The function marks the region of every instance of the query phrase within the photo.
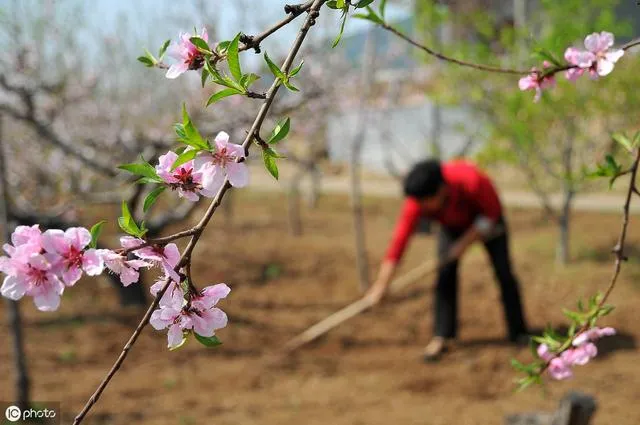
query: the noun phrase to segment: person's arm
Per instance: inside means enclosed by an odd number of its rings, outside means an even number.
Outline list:
[[[410,238],[418,222],[420,215],[420,208],[419,203],[410,198],[405,200],[392,238],[380,268],[375,282],[373,283],[365,296],[371,297],[375,304],[380,301],[386,292],[394,275],[398,264],[401,259]]]

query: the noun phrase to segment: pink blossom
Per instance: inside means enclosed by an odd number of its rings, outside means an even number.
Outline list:
[[[45,256],[33,252],[33,247],[26,244],[12,250],[10,259],[4,259],[2,270],[7,275],[0,289],[2,296],[16,301],[27,295],[32,297],[37,308],[42,311],[54,311],[58,309],[60,302],[60,298],[64,291],[64,285],[52,271],[52,266]]]
[[[166,78],[172,79],[176,78],[188,70],[196,70],[202,67],[204,59],[204,55],[198,51],[195,45],[190,41],[191,35],[187,33],[180,33],[178,42],[170,46],[167,50],[167,54],[177,60],[177,63],[170,66],[166,74]],[[208,43],[208,34],[205,27],[203,28],[200,37]]]
[[[198,201],[200,195],[208,197],[213,197],[216,193],[203,186],[203,172],[194,170],[194,164],[193,160],[187,162],[172,170],[172,167],[178,157],[175,152],[171,151],[159,157],[159,163],[155,168],[158,175],[172,190],[177,190],[180,197],[182,197],[194,202]]]
[[[609,32],[603,31],[598,34],[594,32],[586,37],[584,41],[585,48],[595,56],[594,64],[592,66],[597,75],[601,76],[605,76],[612,72],[615,64],[624,54],[624,50],[620,49],[611,49],[614,43],[614,35]]]
[[[164,273],[176,282],[180,282],[180,278],[177,272],[174,270],[180,260],[180,253],[176,244],[174,243],[169,243],[164,248],[156,245],[148,246],[133,251],[135,255],[142,259],[149,260],[155,263],[158,263],[163,267]],[[123,236],[120,240],[122,246],[126,249],[132,249],[145,243],[140,239],[127,236]]]
[[[160,301],[160,304],[164,304],[168,303],[173,296],[176,291],[182,294],[182,290],[178,284],[175,281],[171,280],[169,285],[162,298]],[[160,291],[166,283],[166,277],[160,277],[150,288],[150,292],[155,298]]]
[[[183,329],[186,323],[185,316],[183,313],[183,306],[187,303],[181,290],[168,292],[170,296],[160,299],[159,308],[152,313],[149,322],[154,329],[159,330],[168,328],[168,347],[171,349],[180,346],[184,340]]]
[[[540,99],[543,90],[551,87],[555,85],[555,79],[553,75],[546,76],[540,79],[541,73],[534,67],[529,75],[522,77],[519,81],[519,87],[521,91],[531,90],[535,90],[536,93],[534,98],[534,102],[538,102]],[[548,61],[544,61],[543,64],[544,68],[548,68],[552,65]]]
[[[557,380],[561,380],[570,378],[573,374],[569,364],[565,362],[562,358],[558,357],[552,359],[549,363],[548,367],[548,371],[552,378]]]
[[[597,355],[597,347],[592,343],[588,342],[576,348],[571,349],[567,350],[561,354],[562,359],[569,365],[583,365],[587,364],[589,360]]]
[[[227,316],[223,311],[215,307],[219,300],[225,298],[230,293],[230,289],[227,285],[220,283],[203,289],[200,295],[196,296],[191,299],[191,306],[195,314],[192,315],[193,328],[196,333],[205,337],[210,337],[214,335],[216,330],[225,327],[228,321]]]
[[[115,274],[119,276],[122,283],[125,287],[139,280],[139,269],[143,267],[151,267],[151,264],[145,261],[133,259],[134,260],[128,260],[124,255],[108,250],[101,250],[100,254],[104,260],[106,267]]]
[[[570,47],[565,52],[564,56],[568,63],[577,67],[567,70],[565,73],[566,78],[571,81],[575,81],[583,74],[585,70],[591,67],[596,58],[594,53],[587,51],[582,51],[572,47]]]
[[[81,278],[83,269],[89,276],[95,276],[102,273],[104,266],[103,260],[96,249],[85,249],[91,241],[91,234],[87,229],[79,227],[73,227],[64,231],[56,229],[48,230],[42,234],[42,244],[47,252],[45,255],[52,265],[54,273],[61,274],[62,279],[67,286],[72,286]]]
[[[23,245],[29,245],[33,246],[35,251],[39,251],[40,250],[35,248],[42,248],[42,234],[39,228],[38,224],[31,226],[17,226],[11,236],[11,241],[15,247]]]
[[[218,284],[203,289],[200,294],[193,296],[189,301],[185,301],[183,291],[176,285],[169,288],[159,303],[159,309],[153,312],[149,323],[157,330],[168,329],[168,348],[174,348],[183,344],[185,331],[192,331],[204,337],[210,337],[215,335],[215,331],[226,326],[228,321],[226,314],[215,306],[219,300],[226,297],[231,290],[224,284]],[[161,288],[158,281],[155,293]]]
[[[580,346],[586,342],[590,341],[594,341],[604,336],[610,336],[615,334],[616,332],[614,328],[608,327],[605,328],[593,327],[575,337],[572,343],[575,346]]]
[[[546,343],[545,345],[544,343],[538,346],[537,350],[538,356],[547,362],[554,358],[554,354],[550,352],[549,348]]]
[[[215,192],[221,187],[224,181],[225,177],[228,177],[230,184],[235,187],[243,187],[247,185],[249,180],[249,172],[245,163],[236,161],[245,158],[245,152],[242,146],[229,142],[229,135],[223,131],[218,133],[215,139],[216,149],[214,153],[200,153],[194,160],[194,166],[203,172],[207,172],[209,177],[204,184],[210,191]]]

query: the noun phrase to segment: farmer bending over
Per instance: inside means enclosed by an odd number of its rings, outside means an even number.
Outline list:
[[[422,216],[439,222],[438,255],[441,264],[446,264],[439,270],[435,289],[434,336],[423,352],[424,360],[433,360],[446,349],[448,340],[456,337],[457,326],[458,261],[467,248],[476,241],[482,240],[491,260],[496,277],[500,284],[504,313],[508,328],[508,337],[511,342],[524,343],[528,340],[527,330],[523,314],[517,280],[512,271],[508,247],[508,236],[506,222],[498,195],[490,179],[473,165],[463,161],[440,162],[436,160],[426,160],[415,165],[404,180],[404,204],[391,241],[376,281],[365,295],[377,304],[384,296],[410,237]]]

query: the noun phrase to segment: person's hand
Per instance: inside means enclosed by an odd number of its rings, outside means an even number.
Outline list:
[[[369,288],[369,290],[365,293],[364,298],[369,299],[373,305],[380,303],[386,294],[387,290],[387,286],[383,282],[377,281]]]
[[[447,258],[449,261],[453,261],[459,259],[462,255],[466,249],[467,245],[463,243],[459,242],[453,245],[449,250]]]

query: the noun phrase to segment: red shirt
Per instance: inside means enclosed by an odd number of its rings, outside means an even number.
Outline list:
[[[443,208],[432,214],[423,211],[416,199],[409,197],[405,200],[388,249],[385,258],[396,262],[400,260],[410,237],[414,230],[421,216],[437,221],[443,226],[453,231],[461,232],[472,226],[475,219],[481,215],[496,223],[502,214],[502,209],[497,192],[489,177],[472,164],[461,160],[442,163],[442,172],[445,183],[448,187],[448,197]]]

